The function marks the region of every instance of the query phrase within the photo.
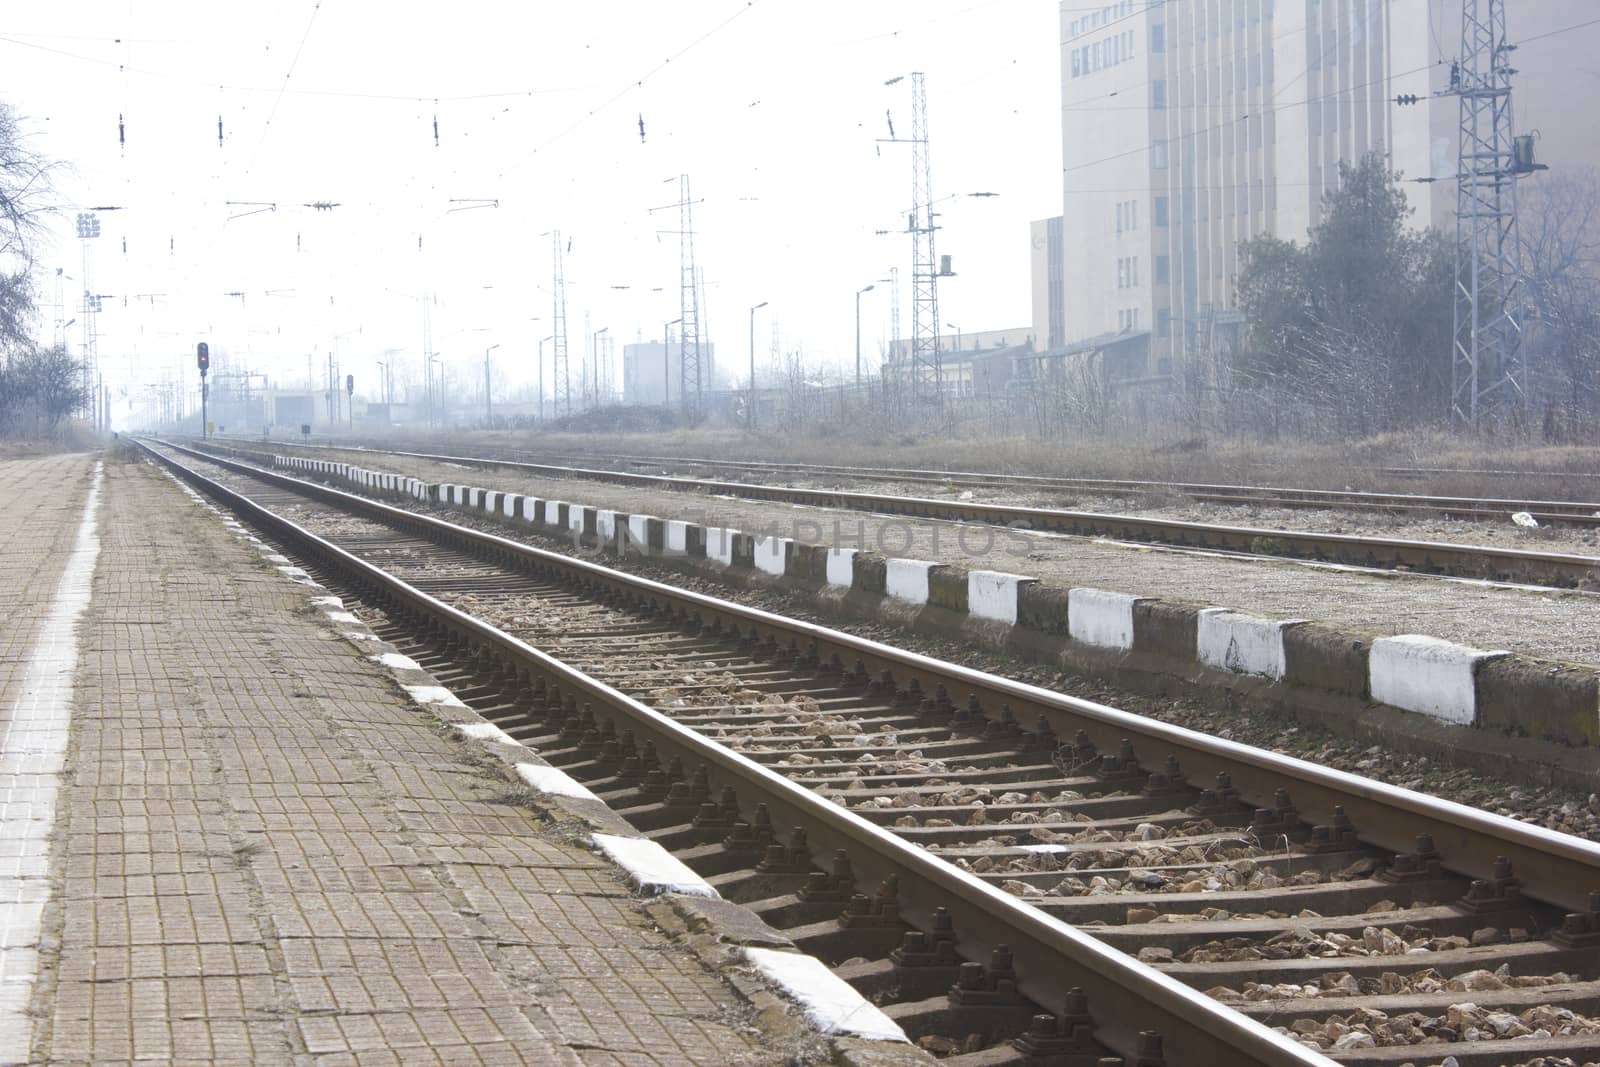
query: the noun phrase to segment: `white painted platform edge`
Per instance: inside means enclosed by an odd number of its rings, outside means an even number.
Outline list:
[[[663,551],[665,555],[674,556],[683,556],[687,554],[687,532],[690,525],[686,520],[665,520],[663,544]]]
[[[732,528],[704,527],[705,554],[707,559],[730,566],[732,562],[734,539],[741,531]]]
[[[434,685],[403,685],[402,687],[417,703],[425,705],[434,704],[453,707],[467,707],[447,687]]]
[[[753,546],[753,562],[756,569],[764,573],[781,578],[786,572],[788,546],[792,543],[791,539],[773,536],[754,537]]]
[[[937,564],[930,561],[896,558],[886,560],[886,591],[889,596],[914,604],[926,604],[929,598],[929,573]]]
[[[1503,651],[1486,651],[1422,635],[1399,635],[1373,640],[1369,653],[1369,689],[1373,700],[1453,724],[1472,725],[1476,723],[1476,665],[1482,661],[1508,655]]]
[[[973,570],[968,572],[968,614],[976,617],[1015,625],[1018,615],[1018,594],[1023,585],[1036,583],[1037,579],[1031,576],[987,570]]]
[[[826,560],[826,581],[829,586],[852,588],[854,581],[854,560],[858,550],[829,548]]]
[[[801,1006],[808,1021],[822,1034],[852,1036],[872,1040],[909,1042],[907,1035],[897,1024],[816,958],[808,954],[745,946],[742,950],[751,964],[768,980]]]
[[[1281,679],[1287,670],[1282,630],[1300,620],[1271,620],[1223,608],[1207,608],[1199,611],[1196,634],[1197,659],[1205,666],[1237,673]]]
[[[452,724],[453,728],[469,739],[491,741],[520,747],[521,743],[506,733],[496,724],[489,722],[462,722]]]
[[[599,801],[598,797],[580,783],[556,767],[527,763],[518,763],[515,769],[519,777],[532,788],[542,793],[576,799]]]
[[[596,847],[610,859],[624,869],[642,892],[656,895],[667,893],[716,898],[717,891],[655,841],[596,833],[590,836]]]
[[[1089,587],[1074,587],[1068,591],[1068,633],[1073,640],[1090,646],[1125,651],[1132,650],[1134,642],[1133,609],[1139,598],[1129,594]]]
[[[412,658],[398,652],[386,652],[373,657],[373,660],[388,668],[396,670],[422,670],[423,668]]]

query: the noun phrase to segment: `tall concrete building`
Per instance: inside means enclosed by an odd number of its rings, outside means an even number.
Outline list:
[[[1117,348],[1118,378],[1162,378],[1219,349],[1238,316],[1232,311],[1240,242],[1264,232],[1299,241],[1318,223],[1323,195],[1338,184],[1340,164],[1380,150],[1409,178],[1446,179],[1406,186],[1420,222],[1448,223],[1454,200],[1456,98],[1430,94],[1446,88],[1459,34],[1459,0],[1118,0],[1090,10],[1078,0],[1061,3],[1064,166],[1060,330],[1040,331],[1068,353]],[[1049,241],[1052,222],[1034,225],[1035,258]],[[1036,319],[1051,301],[1035,280]],[[1416,94],[1417,105],[1396,104],[1401,94]]]

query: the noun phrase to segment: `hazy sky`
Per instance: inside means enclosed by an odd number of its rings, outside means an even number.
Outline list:
[[[998,197],[946,201],[937,251],[953,256],[959,276],[940,285],[941,318],[967,332],[1024,325],[1029,318],[1027,222],[1060,212],[1059,5],[1053,0],[723,0],[497,4],[292,0],[271,4],[63,0],[9,8],[0,31],[0,96],[16,107],[39,149],[73,166],[58,182],[68,207],[44,256],[44,305],[54,304],[54,268],[64,270],[65,318],[77,317],[83,259],[72,216],[89,205],[114,205],[92,250],[92,290],[111,295],[99,320],[107,382],[145,383],[192,364],[193,341],[204,338],[291,385],[305,380],[307,354],[338,350],[345,368],[369,383],[386,348],[420,368],[423,294],[435,293],[433,348],[462,364],[479,362],[487,345],[516,381],[532,380],[534,348],[550,331],[551,229],[572,238],[567,264],[570,349],[582,348],[585,316],[620,342],[655,338],[679,312],[678,234],[676,203],[679,173],[693,180],[697,259],[707,281],[705,327],[723,365],[745,365],[750,305],[770,301],[757,317],[758,359],[765,361],[776,320],[788,349],[800,345],[820,363],[853,362],[853,292],[900,267],[903,331],[910,333],[910,240],[901,230],[911,198],[911,146],[875,141],[911,133],[910,81],[884,82],[917,69],[927,74],[935,195],[997,192]],[[889,334],[889,286],[862,297],[864,349],[873,354]]]

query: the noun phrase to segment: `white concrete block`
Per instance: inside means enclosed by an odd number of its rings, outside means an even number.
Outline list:
[[[1021,585],[1038,581],[1030,576],[983,570],[975,570],[968,573],[968,615],[1015,625],[1018,613],[1018,593]]]
[[[939,564],[927,561],[893,558],[887,560],[886,575],[886,589],[889,596],[914,604],[926,604],[929,597],[929,571]]]
[[[706,559],[726,565],[732,564],[734,538],[740,531],[730,528],[705,527]]]
[[[853,586],[853,571],[854,559],[858,550],[854,549],[829,549],[826,561],[826,581],[829,586],[848,588]]]
[[[787,551],[792,539],[777,537],[755,537],[753,544],[753,562],[756,569],[771,576],[782,577],[786,572]]]
[[[561,501],[547,500],[543,502],[543,523],[548,526],[557,527],[560,523],[560,513]]]
[[[1068,589],[1068,632],[1073,640],[1096,647],[1127,651],[1133,649],[1134,639],[1133,608],[1140,598],[1123,593],[1085,587]]]
[[[648,532],[649,528],[648,524],[655,517],[641,514],[629,514],[627,522],[627,549],[641,555],[647,555],[650,551]]]
[[[484,511],[490,513],[497,512],[499,504],[500,492],[491,490],[484,493],[482,505]]]
[[[477,487],[468,487],[467,492],[467,506],[472,509],[480,509],[484,489]]]
[[[580,536],[586,528],[586,514],[594,510],[592,507],[574,504],[570,504],[568,510],[568,531]]]
[[[506,493],[503,497],[502,508],[502,514],[507,517],[515,518],[518,511],[518,507],[521,497],[517,494]]]
[[[543,500],[530,496],[522,497],[521,510],[522,518],[529,522],[537,523],[541,519]]]
[[[664,543],[663,555],[671,557],[681,557],[687,555],[687,532],[690,524],[684,521],[674,520],[666,520],[664,530]]]
[[[596,517],[596,528],[597,536],[602,544],[609,544],[615,539],[617,524],[617,512],[607,509],[597,509],[595,513]]]
[[[1374,640],[1369,653],[1369,686],[1373,700],[1455,724],[1474,725],[1477,717],[1475,675],[1477,663],[1505,655],[1504,651],[1485,651],[1422,635],[1401,635]]]
[[[1197,628],[1197,657],[1204,666],[1240,673],[1281,679],[1286,669],[1282,631],[1293,621],[1265,619],[1221,608],[1211,608],[1200,611]]]

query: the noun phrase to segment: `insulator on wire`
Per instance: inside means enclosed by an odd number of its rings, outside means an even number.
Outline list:
[[[223,117],[219,113],[217,125],[218,139],[219,148],[223,146],[224,136]]]
[[[125,131],[124,116],[119,113],[119,147],[125,148]]]
[[[436,149],[439,146],[439,132],[437,114],[435,113],[432,120],[433,128],[433,135]]]

